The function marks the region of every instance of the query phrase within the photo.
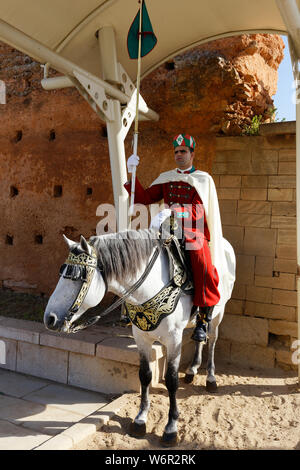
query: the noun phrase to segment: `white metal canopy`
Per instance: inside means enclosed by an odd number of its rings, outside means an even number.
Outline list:
[[[62,56],[97,76],[102,78],[98,45],[95,35],[96,31],[107,25],[112,26],[116,34],[117,57],[134,82],[136,74],[136,63],[128,57],[126,41],[128,31],[138,9],[138,0],[25,0],[0,0],[0,19],[40,42],[53,51],[59,52]],[[158,42],[154,50],[143,59],[143,75],[147,74],[169,58],[200,43],[224,36],[245,33],[263,32],[278,33],[286,33],[286,28],[275,0],[186,0],[146,0],[149,14]],[[44,59],[24,45],[21,50],[42,63]],[[5,37],[0,31],[0,39],[7,42]],[[9,44],[20,47],[10,39]]]
[[[127,49],[127,34],[139,6],[136,0],[0,0],[0,40],[25,53],[42,63],[46,63],[43,87],[47,89],[75,86],[98,114],[107,124],[110,157],[115,204],[119,215],[119,228],[127,227],[127,218],[120,219],[127,205],[127,194],[122,185],[127,180],[125,160],[124,140],[135,115],[135,95],[136,61],[130,60]],[[148,11],[158,42],[154,49],[142,59],[142,76],[146,75],[167,60],[192,47],[215,39],[238,34],[265,33],[288,34],[295,79],[299,81],[300,35],[300,0],[146,0]],[[298,97],[297,106],[297,143],[297,254],[298,274],[297,278],[298,302],[300,307],[300,101]],[[158,115],[140,98],[139,110],[142,118],[158,120]],[[63,77],[55,79],[47,79],[47,70],[49,66],[62,73]],[[298,337],[300,341],[300,308],[298,308]]]

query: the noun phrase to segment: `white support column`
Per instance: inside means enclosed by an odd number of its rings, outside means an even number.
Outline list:
[[[296,278],[297,298],[297,307],[298,337],[298,347],[299,349],[300,333],[300,95],[298,98],[298,94],[300,85],[299,78],[300,40],[300,13],[297,0],[276,0],[277,5],[288,32],[289,36],[289,47],[293,69],[296,91],[296,208],[297,230],[297,274]],[[300,360],[298,363],[298,382],[300,386]]]
[[[299,62],[299,56],[297,52],[292,38],[289,35],[289,47],[295,82],[296,117],[296,212],[297,234],[297,273],[296,278],[297,300],[297,311],[298,333],[298,343],[297,347],[299,351],[300,333],[300,85]],[[300,360],[298,363],[298,382],[300,386]],[[298,361],[300,355],[298,352]]]
[[[119,101],[115,99],[111,101],[113,102],[114,120],[110,122],[106,120],[108,139],[110,160],[114,198],[117,218],[117,225],[119,231],[128,228],[128,195],[123,185],[127,180],[127,175],[125,154],[124,141],[122,135],[122,120],[121,105]],[[112,84],[118,84],[120,81],[118,70],[117,56],[116,52],[115,35],[113,28],[110,26],[105,26],[98,31],[98,37],[103,73],[103,80],[107,81]]]
[[[298,75],[298,84],[296,80],[296,207],[297,229],[297,274],[296,278],[297,298],[297,307],[298,315],[297,313],[298,327],[298,351],[300,346],[299,342],[300,340],[300,95],[298,98],[299,85],[300,87],[299,78],[299,72]],[[298,382],[300,386],[300,355],[298,352]]]

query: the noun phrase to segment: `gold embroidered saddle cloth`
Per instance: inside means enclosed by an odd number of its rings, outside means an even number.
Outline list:
[[[144,331],[151,331],[157,328],[161,321],[167,316],[174,312],[181,295],[193,295],[193,285],[187,265],[183,263],[181,257],[176,256],[174,249],[170,249],[170,246],[167,248],[170,264],[170,272],[172,272],[171,281],[153,297],[141,305],[133,305],[126,302],[124,303],[126,311],[132,323],[140,329]],[[172,240],[170,244],[171,246],[174,241],[176,246],[175,240]]]

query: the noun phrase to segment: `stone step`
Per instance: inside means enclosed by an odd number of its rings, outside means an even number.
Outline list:
[[[94,326],[73,335],[59,334],[46,330],[43,324],[25,320],[14,319],[0,316],[0,367],[6,369],[53,381],[107,394],[115,394],[140,390],[140,384],[138,376],[139,364],[139,353],[131,332],[131,328],[104,326]],[[165,353],[164,347],[156,342],[152,348],[151,368],[153,373],[152,386],[157,385],[162,379],[164,375]],[[183,350],[183,357],[191,357],[190,350],[192,343],[189,339],[190,333],[188,329],[184,335],[184,342],[186,346]]]

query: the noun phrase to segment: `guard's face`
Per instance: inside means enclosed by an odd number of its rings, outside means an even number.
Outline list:
[[[175,148],[174,153],[175,157],[175,161],[179,169],[187,169],[192,166],[193,162],[194,154],[193,152],[190,152],[190,148],[185,146],[179,146]]]

